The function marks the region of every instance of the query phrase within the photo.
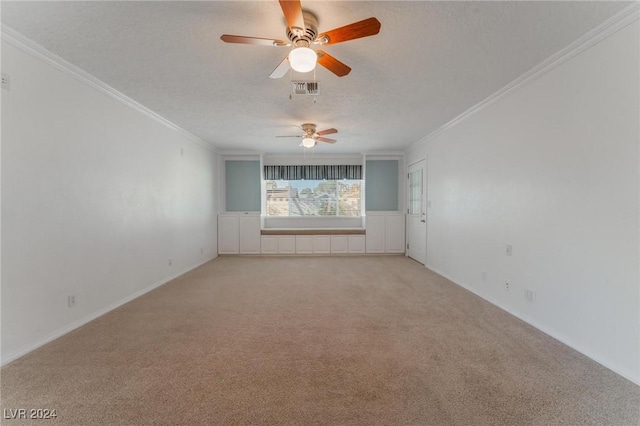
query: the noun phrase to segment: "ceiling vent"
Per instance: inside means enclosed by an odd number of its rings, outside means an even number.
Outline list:
[[[319,95],[319,83],[316,81],[292,81],[292,94],[297,95]]]

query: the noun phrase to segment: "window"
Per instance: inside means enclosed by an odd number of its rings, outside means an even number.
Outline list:
[[[417,169],[410,173],[409,190],[409,214],[416,215],[421,214],[422,197],[423,193],[422,182],[423,182],[422,169]]]
[[[362,165],[264,165],[264,176],[266,188],[266,216],[290,217],[311,216],[352,216],[360,217],[361,207]]]
[[[341,180],[266,180],[266,206],[267,216],[360,216],[361,208],[361,179],[343,179]]]

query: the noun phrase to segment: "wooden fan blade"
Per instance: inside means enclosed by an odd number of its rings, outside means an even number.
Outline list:
[[[336,140],[322,137],[318,137],[317,140],[317,141],[321,141],[327,143],[333,144],[336,143]]]
[[[329,55],[325,52],[317,49],[318,57],[318,63],[324,67],[338,76],[340,77],[350,74],[351,68]]]
[[[289,71],[290,67],[288,57],[285,57],[281,62],[272,72],[269,76],[270,78],[274,79],[283,77]]]
[[[279,0],[280,5],[284,14],[287,24],[290,29],[298,28],[303,31],[305,30],[304,19],[301,4],[299,0]]]
[[[328,40],[323,44],[334,44],[346,41],[378,34],[381,27],[380,23],[376,18],[372,17],[367,19],[320,34],[316,39],[320,40],[324,39]]]
[[[338,133],[338,130],[334,128],[329,128],[331,129],[328,129],[318,132],[317,133],[318,136],[321,136],[329,134]]]
[[[289,44],[282,40],[251,37],[225,34],[220,37],[222,41],[229,43],[246,44],[254,45],[273,46],[285,46]]]

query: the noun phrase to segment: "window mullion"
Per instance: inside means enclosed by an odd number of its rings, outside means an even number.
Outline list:
[[[287,195],[288,205],[288,214],[289,218],[292,214],[291,213],[291,181],[288,181],[288,186],[287,184],[288,191]]]

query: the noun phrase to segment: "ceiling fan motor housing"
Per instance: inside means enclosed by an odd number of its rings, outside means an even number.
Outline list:
[[[317,30],[318,22],[317,17],[310,12],[303,10],[303,14],[305,29],[297,28],[287,28],[287,38],[297,47],[307,47],[313,43],[316,39],[318,34]]]
[[[313,137],[316,132],[316,125],[311,123],[303,123],[301,127],[307,137]]]

